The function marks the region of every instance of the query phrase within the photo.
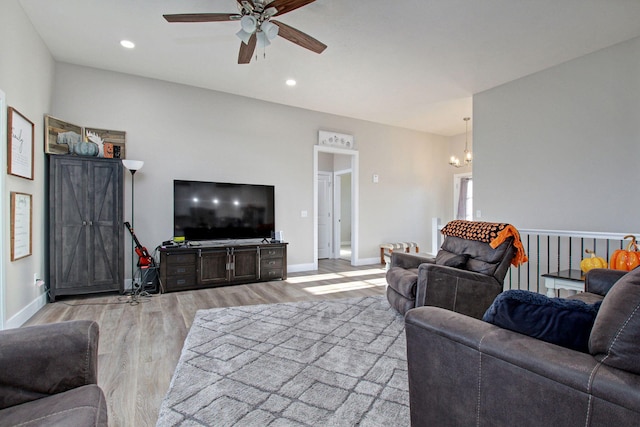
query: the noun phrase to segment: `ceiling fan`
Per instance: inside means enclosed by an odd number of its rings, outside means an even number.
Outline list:
[[[302,47],[321,54],[327,46],[314,38],[296,29],[281,22],[272,19],[272,17],[279,16],[314,2],[316,0],[237,0],[239,13],[204,13],[163,15],[166,20],[171,23],[193,23],[231,21],[241,21],[241,30],[236,34],[242,41],[239,52],[238,59],[238,64],[246,64],[250,62],[256,47],[266,47],[278,35]]]

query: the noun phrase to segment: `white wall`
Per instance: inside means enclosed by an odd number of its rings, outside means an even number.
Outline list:
[[[54,67],[54,62],[49,52],[16,0],[3,0],[0,16],[0,90],[5,92],[7,105],[15,108],[35,124],[34,155],[34,177],[33,181],[6,174],[6,162],[7,142],[6,135],[0,135],[3,155],[2,169],[2,196],[3,222],[1,227],[3,251],[4,256],[0,262],[2,269],[1,273],[4,279],[4,310],[0,310],[1,315],[0,326],[6,328],[19,326],[44,304],[45,300],[42,289],[36,288],[33,281],[34,273],[44,278],[45,268],[45,181],[43,129],[43,115],[49,111]],[[32,255],[12,262],[10,260],[9,201],[11,191],[27,193],[33,195]]]
[[[451,199],[451,191],[442,190],[451,181],[447,163],[447,138],[270,103],[218,92],[106,71],[59,63],[56,67],[52,115],[79,125],[127,131],[127,158],[145,160],[145,166],[136,175],[136,234],[144,245],[150,248],[171,237],[173,220],[172,181],[176,179],[272,184],[276,186],[276,228],[284,231],[289,244],[288,259],[289,265],[309,265],[313,263],[313,217],[301,218],[301,210],[313,212],[313,147],[317,142],[317,131],[322,129],[355,135],[360,156],[360,259],[376,259],[381,241],[414,240],[428,248],[431,240],[430,217],[444,216]],[[130,212],[130,180],[126,177],[125,218]],[[371,177],[374,172],[380,176],[380,184],[372,183]]]
[[[509,222],[521,228],[537,228],[631,233],[639,231],[638,213],[640,208],[636,181],[640,163],[640,38],[587,55],[474,96],[474,209],[482,209],[483,219]]]

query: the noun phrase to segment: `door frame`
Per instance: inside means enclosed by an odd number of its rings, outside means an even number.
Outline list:
[[[359,217],[359,179],[358,175],[359,157],[359,152],[354,150],[349,150],[326,146],[315,145],[313,157],[313,249],[314,256],[313,259],[314,269],[318,270],[318,193],[317,189],[318,181],[318,163],[319,153],[325,153],[345,155],[350,156],[352,176],[351,183],[352,201],[351,220],[352,224],[351,245],[352,250],[351,255],[351,265],[356,267],[359,253],[358,247],[359,225],[358,219]]]

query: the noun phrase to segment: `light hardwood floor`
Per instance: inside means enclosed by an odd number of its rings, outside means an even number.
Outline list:
[[[79,319],[95,320],[100,326],[99,355],[99,383],[107,397],[109,416],[109,426],[114,427],[134,427],[155,426],[160,405],[167,390],[187,334],[197,310],[210,308],[308,300],[356,297],[383,294],[385,290],[384,269],[379,265],[353,267],[345,260],[321,260],[318,271],[290,274],[287,280],[154,295],[137,305],[131,305],[126,298],[118,295],[61,298],[56,303],[48,304],[29,320],[25,326]]]

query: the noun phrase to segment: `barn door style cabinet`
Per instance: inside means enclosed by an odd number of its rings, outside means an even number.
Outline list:
[[[51,155],[49,159],[49,272],[50,298],[52,302],[58,296],[114,291],[124,292],[124,244],[123,219],[123,168],[120,160],[75,156]]]

